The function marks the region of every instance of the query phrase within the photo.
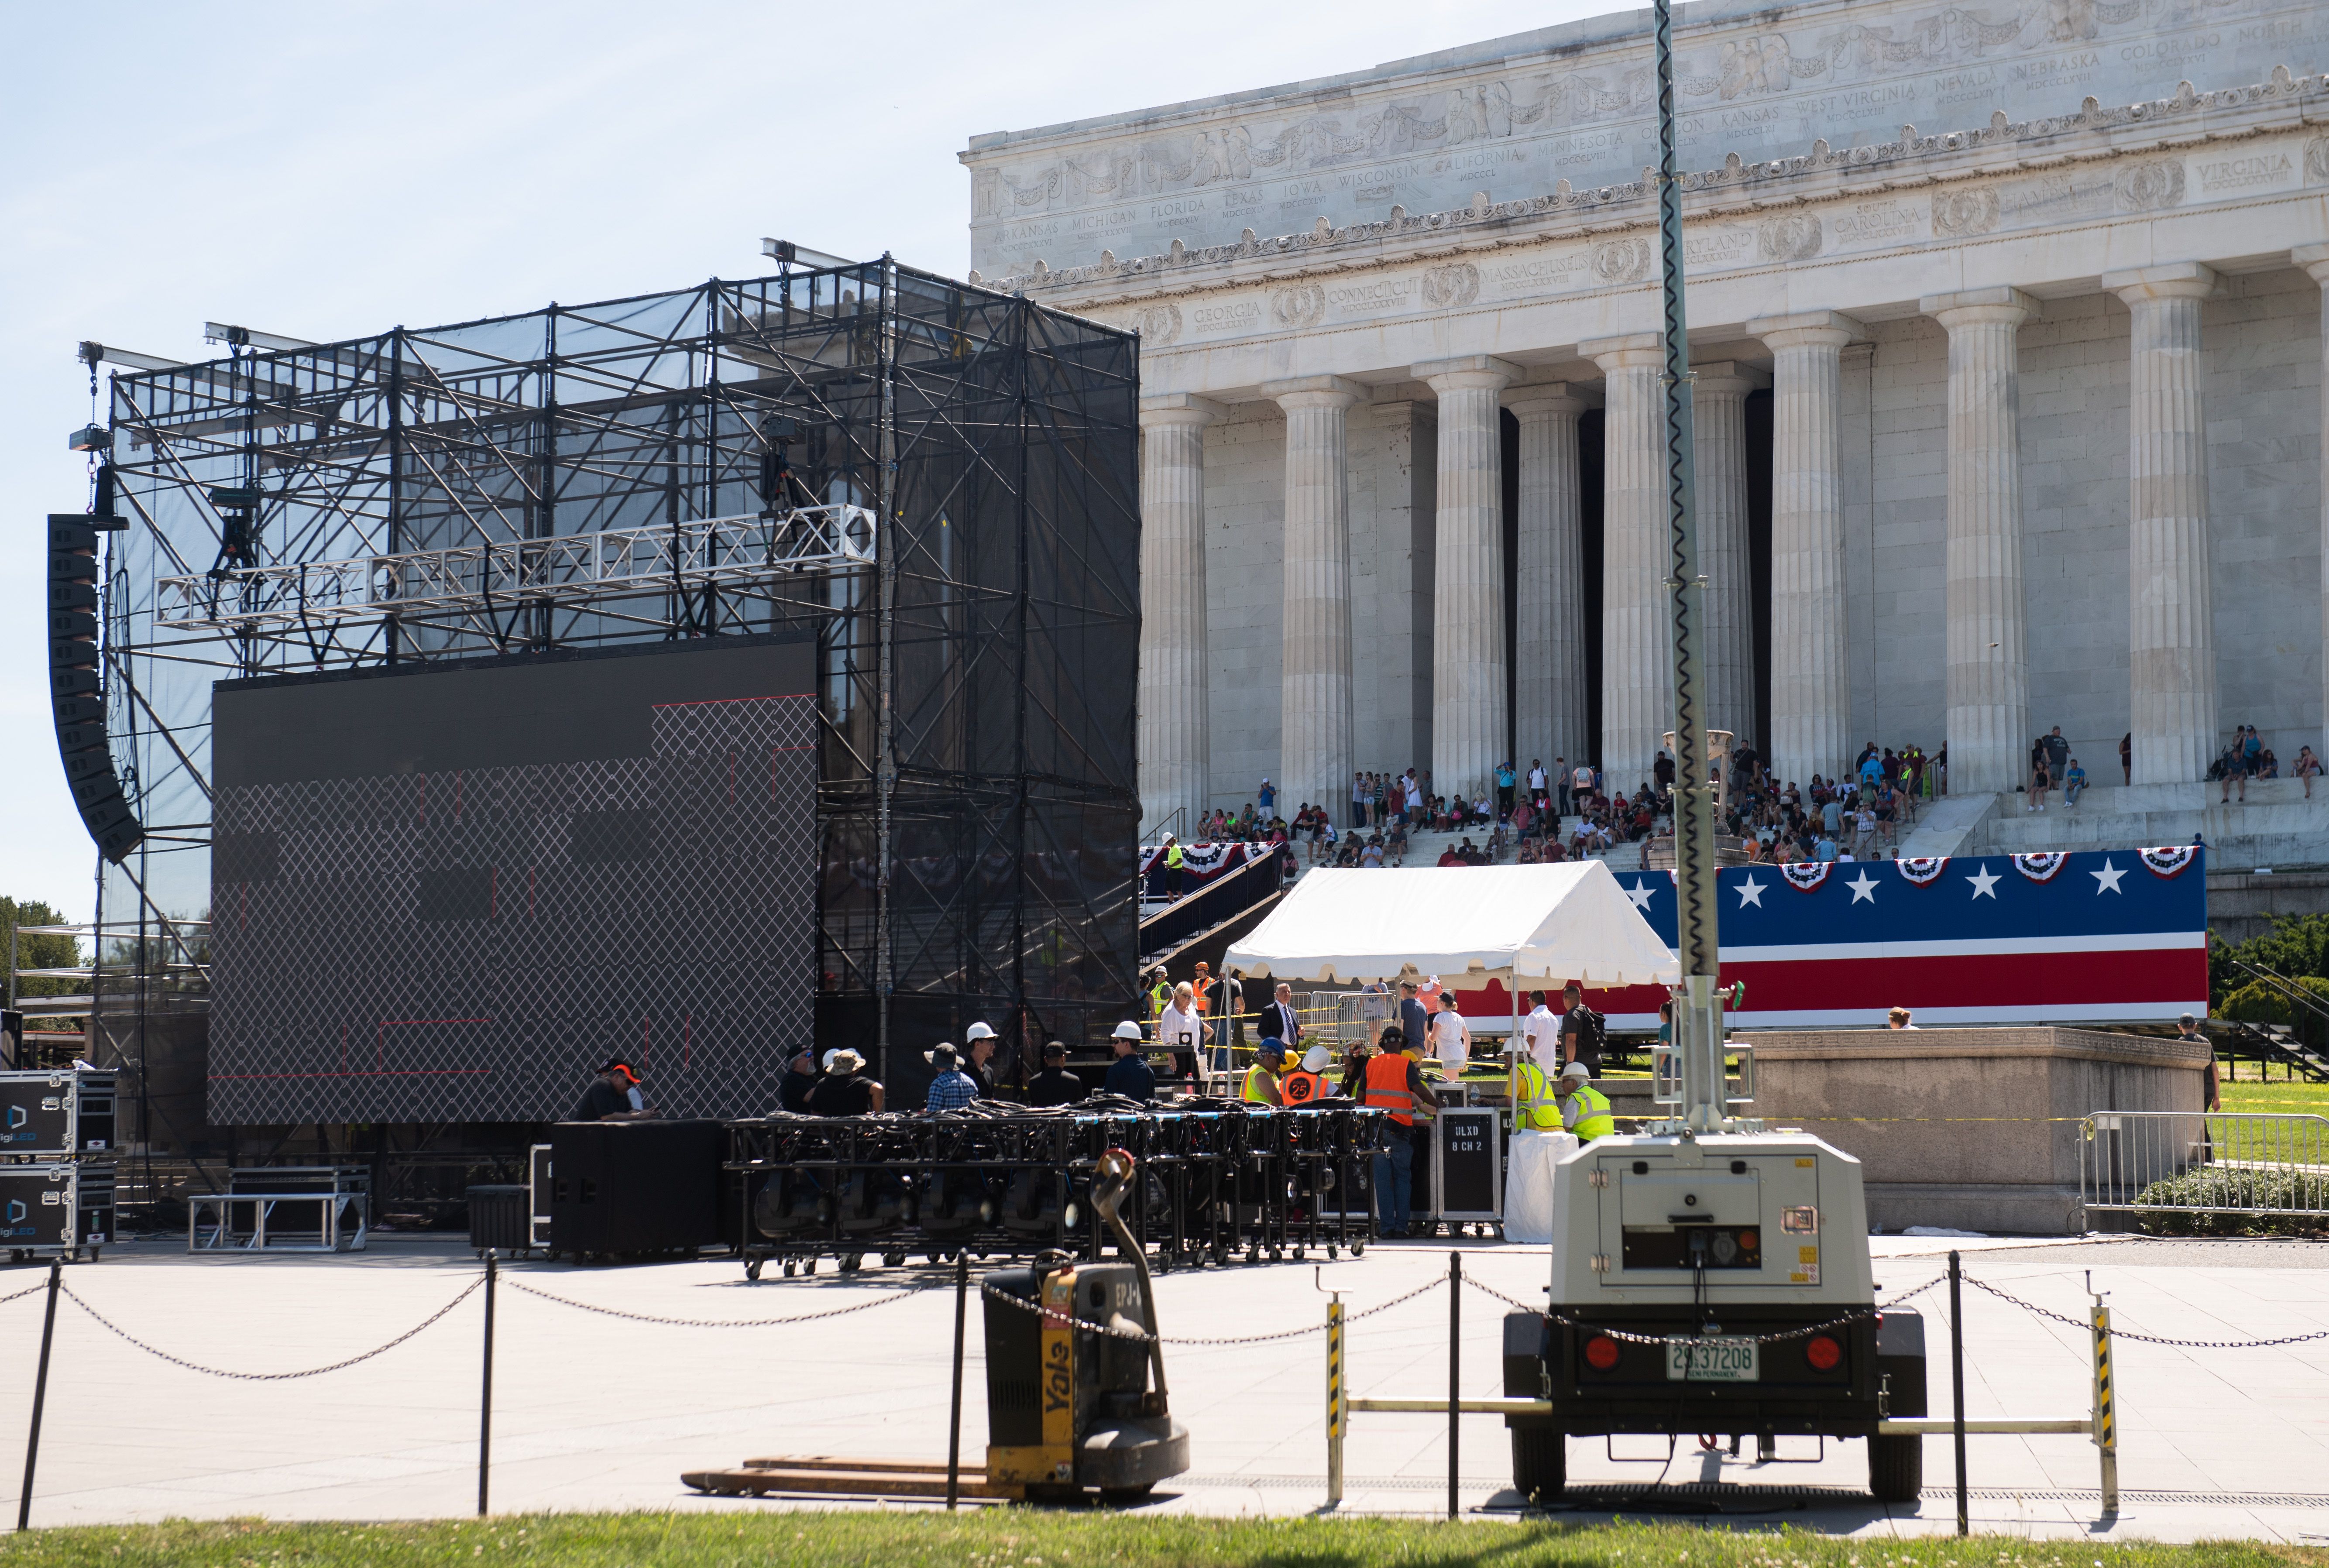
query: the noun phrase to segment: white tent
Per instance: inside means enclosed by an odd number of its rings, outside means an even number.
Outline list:
[[[1222,965],[1248,975],[1319,981],[1392,980],[1405,971],[1438,975],[1450,986],[1578,980],[1598,986],[1677,982],[1680,964],[1600,860],[1536,866],[1313,870],[1254,932],[1229,947]]]

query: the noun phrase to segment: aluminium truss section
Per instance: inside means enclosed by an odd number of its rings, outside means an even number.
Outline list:
[[[157,580],[155,624],[162,629],[243,631],[372,622],[409,615],[488,618],[510,609],[603,606],[627,600],[744,588],[798,574],[866,568],[874,564],[875,519],[865,507],[834,504],[593,532],[315,562],[301,562],[165,577]]]

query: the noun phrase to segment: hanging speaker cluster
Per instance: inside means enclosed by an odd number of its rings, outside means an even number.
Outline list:
[[[121,526],[108,515],[50,514],[48,521],[50,663],[52,711],[61,756],[69,786],[88,831],[107,859],[119,863],[145,835],[125,794],[110,754],[99,676],[98,534]]]

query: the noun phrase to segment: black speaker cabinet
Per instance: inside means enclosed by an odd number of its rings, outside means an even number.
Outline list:
[[[618,1256],[693,1252],[721,1240],[719,1183],[727,1144],[723,1123],[710,1120],[627,1122],[560,1122],[551,1130],[551,1243],[552,1249],[576,1256]]]

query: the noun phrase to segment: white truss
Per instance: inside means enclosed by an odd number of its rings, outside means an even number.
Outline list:
[[[747,587],[794,576],[871,566],[874,562],[875,515],[863,507],[837,504],[531,540],[243,569],[157,578],[156,624],[181,630],[249,630],[407,617],[499,613],[520,607],[577,607],[685,588]]]

